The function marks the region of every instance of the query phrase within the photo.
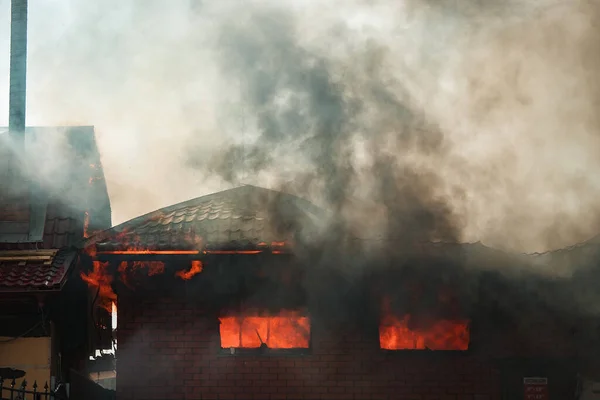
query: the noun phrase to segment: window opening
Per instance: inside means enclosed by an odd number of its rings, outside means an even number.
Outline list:
[[[408,313],[400,316],[395,314],[391,309],[389,299],[384,299],[379,330],[380,348],[388,350],[445,350],[464,351],[468,350],[470,339],[470,321],[466,319],[447,319],[441,318],[425,322],[419,322],[415,316]]]
[[[246,313],[242,315],[220,317],[220,339],[222,348],[257,348],[282,349],[304,349],[309,348],[311,326],[309,317],[303,313],[292,311],[283,311],[275,315],[252,313]]]

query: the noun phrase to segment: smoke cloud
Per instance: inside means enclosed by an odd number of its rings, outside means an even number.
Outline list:
[[[414,240],[481,241],[491,246],[514,251],[540,251],[572,244],[597,234],[600,209],[596,200],[600,191],[598,137],[598,7],[591,2],[521,1],[332,1],[324,5],[313,0],[221,2],[107,1],[56,0],[51,2],[30,2],[28,125],[95,125],[116,224],[167,205],[243,183],[288,190],[307,197],[328,208],[357,236],[385,235]],[[0,52],[9,55],[9,1],[0,3]],[[8,94],[8,59],[3,57],[0,85],[0,91]],[[8,118],[8,95],[0,99],[0,124]]]

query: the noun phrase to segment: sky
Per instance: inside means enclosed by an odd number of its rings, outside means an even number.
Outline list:
[[[600,41],[599,7],[588,1],[515,1],[375,0],[319,1],[149,0],[29,0],[27,126],[94,125],[112,205],[114,225],[168,205],[244,183],[277,188],[305,178],[308,170],[325,166],[299,142],[300,132],[305,121],[331,124],[346,140],[342,143],[355,171],[382,157],[382,149],[414,177],[426,173],[434,178],[419,181],[419,191],[429,184],[427,205],[443,202],[459,232],[458,239],[518,251],[542,251],[579,242],[600,233],[600,195],[599,99]],[[0,0],[0,55],[0,125],[8,122],[9,23],[10,0]],[[329,111],[309,103],[314,94],[301,86],[319,82],[318,70],[338,89],[345,109],[339,122],[332,121]],[[412,118],[428,121],[425,128],[398,143],[399,108],[382,112],[388,103],[376,89],[406,106]],[[367,199],[372,171],[354,179],[352,196]],[[234,163],[234,144],[243,147],[242,163]],[[353,115],[346,97],[359,101],[359,116]],[[443,137],[434,147],[421,144],[435,136],[429,130]],[[276,90],[278,94],[266,103],[262,97]],[[330,196],[322,201],[331,206]]]

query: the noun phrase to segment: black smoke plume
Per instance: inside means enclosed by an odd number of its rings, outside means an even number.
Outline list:
[[[211,158],[209,164],[210,170],[235,183],[245,174],[258,174],[263,171],[283,171],[277,182],[278,188],[312,198],[334,213],[335,226],[344,225],[343,231],[358,237],[374,234],[403,243],[418,241],[441,240],[455,242],[460,239],[461,224],[445,201],[440,189],[444,187],[434,168],[418,163],[410,154],[424,155],[431,159],[444,156],[448,149],[444,135],[419,112],[402,86],[385,68],[386,50],[375,42],[367,41],[351,57],[338,60],[301,45],[294,17],[284,9],[275,8],[251,13],[248,17],[223,26],[218,43],[221,49],[219,57],[224,73],[240,82],[241,99],[249,115],[254,116],[255,135],[250,142],[231,145]],[[346,33],[343,26],[334,26],[329,33],[342,39]],[[363,231],[371,224],[371,232]]]

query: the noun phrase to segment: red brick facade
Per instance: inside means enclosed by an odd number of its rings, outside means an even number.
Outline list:
[[[500,374],[492,362],[479,359],[472,355],[432,353],[428,354],[400,353],[391,354],[380,350],[376,336],[368,338],[364,333],[353,334],[313,324],[312,333],[311,354],[302,356],[244,355],[226,355],[220,350],[218,320],[205,314],[200,307],[181,300],[162,298],[147,300],[120,298],[118,315],[117,394],[119,400],[148,399],[343,399],[496,400],[501,398]]]

